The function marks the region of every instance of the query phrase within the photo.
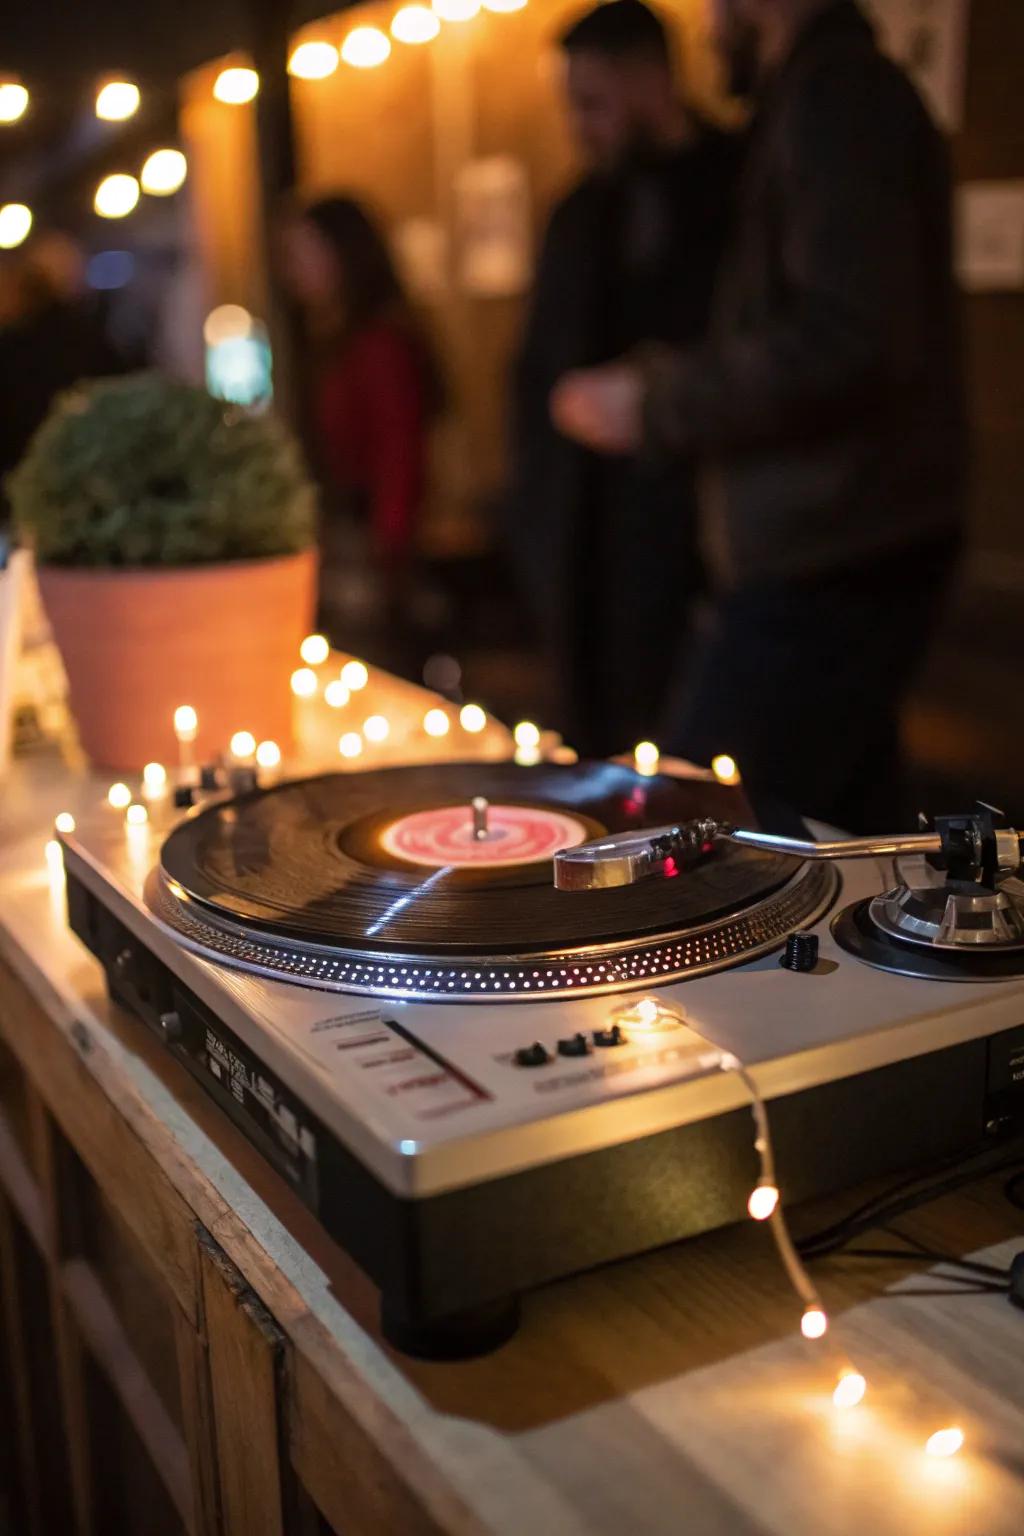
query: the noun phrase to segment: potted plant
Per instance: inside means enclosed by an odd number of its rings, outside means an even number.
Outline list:
[[[291,740],[290,671],[315,609],[314,495],[294,442],[277,419],[246,414],[187,384],[150,372],[78,385],[58,398],[7,485],[17,531],[35,551],[41,596],[68,674],[70,700],[84,748],[95,763],[127,770],[173,756],[173,713],[178,704],[192,704],[199,715],[198,751],[218,752],[239,729],[286,744]]]

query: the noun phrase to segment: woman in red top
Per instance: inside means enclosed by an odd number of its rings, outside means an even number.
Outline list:
[[[381,232],[356,200],[338,195],[310,205],[286,224],[282,240],[282,275],[300,310],[309,345],[307,413],[313,455],[318,464],[324,493],[322,605],[329,628],[332,608],[337,614],[337,576],[357,563],[359,544],[368,553],[382,585],[388,629],[400,624],[426,481],[429,424],[439,402],[438,374],[429,345],[414,318]]]

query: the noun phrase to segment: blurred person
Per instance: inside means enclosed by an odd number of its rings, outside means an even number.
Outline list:
[[[404,293],[384,237],[365,209],[349,196],[332,196],[302,209],[287,219],[280,241],[282,277],[300,312],[308,349],[305,380],[311,453],[325,494],[322,541],[321,621],[330,633],[346,623],[338,591],[347,571],[368,555],[382,598],[382,645],[390,649],[376,658],[408,670],[408,603],[418,528],[426,489],[430,424],[441,403],[440,375],[433,353]]]
[[[555,675],[557,724],[573,747],[588,756],[606,756],[657,732],[667,687],[687,632],[687,610],[702,581],[696,544],[693,475],[687,462],[654,464],[627,452],[607,462],[556,432],[549,417],[549,393],[565,371],[610,360],[643,343],[686,345],[705,331],[713,282],[727,235],[739,156],[738,143],[706,126],[682,101],[672,64],[673,44],[660,18],[639,0],[611,0],[581,17],[562,38],[567,111],[586,167],[584,177],[554,210],[543,242],[532,304],[514,380],[510,537],[525,592],[532,603]]]
[[[84,290],[84,256],[75,242],[58,231],[40,230],[0,261],[0,497],[5,476],[18,464],[33,434],[44,419],[55,396],[79,380],[123,372],[127,364],[109,340],[98,309]]]
[[[773,793],[797,810],[853,830],[880,830],[904,815],[899,714],[944,604],[962,535],[965,441],[957,303],[952,275],[949,177],[945,147],[906,75],[879,52],[869,23],[853,0],[716,0],[716,34],[735,89],[755,94],[757,110],[741,190],[735,245],[726,261],[711,336],[696,349],[567,377],[551,403],[561,430],[604,453],[701,454],[706,462],[702,535],[718,597],[667,748],[699,762],[729,752],[753,788]]]

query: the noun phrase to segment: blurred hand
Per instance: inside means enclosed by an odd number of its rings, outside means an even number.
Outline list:
[[[641,447],[643,387],[640,373],[628,365],[617,363],[594,369],[574,371],[564,376],[555,387],[550,398],[551,417],[556,428],[564,435],[593,450],[608,454],[623,454],[635,452]]]

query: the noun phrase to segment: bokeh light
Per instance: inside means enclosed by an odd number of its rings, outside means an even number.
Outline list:
[[[348,65],[364,69],[374,68],[384,63],[391,53],[391,44],[386,34],[377,27],[359,26],[348,34],[341,47],[341,58]]]
[[[410,4],[402,7],[395,15],[391,23],[391,33],[396,40],[405,44],[417,45],[426,43],[434,39],[440,31],[440,22],[436,14],[424,4]]]
[[[0,249],[14,249],[26,239],[32,227],[33,217],[31,211],[26,205],[19,203],[9,203],[0,207]]]
[[[180,150],[173,148],[162,148],[151,153],[144,163],[140,175],[142,190],[150,195],[169,196],[179,190],[186,180],[188,168],[186,157]]]
[[[317,80],[329,77],[338,68],[339,58],[337,47],[324,40],[309,40],[298,45],[292,53],[288,63],[288,72],[294,77],[307,80]]]
[[[222,70],[213,84],[213,95],[220,102],[234,105],[243,104],[253,99],[259,91],[259,75],[255,70],[249,67],[234,66]]]
[[[140,192],[139,183],[134,176],[121,173],[115,173],[104,178],[97,188],[94,199],[94,208],[97,214],[106,218],[122,218],[131,213],[138,203]]]
[[[0,123],[7,124],[16,122],[23,116],[29,105],[29,91],[21,84],[14,81],[0,82]]]

